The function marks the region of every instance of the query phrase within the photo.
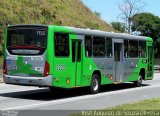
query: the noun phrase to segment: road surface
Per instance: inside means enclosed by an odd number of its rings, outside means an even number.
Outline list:
[[[147,81],[143,81],[143,86],[141,87],[134,87],[133,84],[129,83],[122,84],[116,85],[112,85],[102,86],[101,89],[100,93],[93,95],[88,94],[88,91],[86,91],[86,88],[78,88],[70,90],[62,90],[56,93],[52,92],[47,88],[28,87],[24,86],[8,85],[4,84],[0,84],[0,110],[90,110],[99,109],[116,106],[116,105],[120,105],[126,103],[130,103],[145,99],[155,98],[160,97],[160,73],[155,73],[154,76],[154,80]]]

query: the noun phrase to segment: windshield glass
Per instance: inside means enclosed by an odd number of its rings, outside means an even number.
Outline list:
[[[15,30],[9,30],[8,32],[8,36],[7,45],[8,47],[17,46],[33,46],[44,47],[42,48],[46,47],[46,30],[40,29],[17,29]]]
[[[45,29],[32,29],[34,28],[28,29],[24,29],[20,28],[22,29],[9,29],[8,31],[7,48],[10,52],[14,54],[15,52],[15,54],[19,53],[18,50],[21,50],[21,53],[23,49],[25,53],[26,50],[28,50],[27,54],[28,54],[32,53],[30,51],[36,50],[38,51],[34,53],[40,53],[40,51],[45,49],[46,48],[47,34],[47,30]]]

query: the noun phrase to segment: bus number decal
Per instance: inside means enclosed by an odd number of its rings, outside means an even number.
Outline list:
[[[35,70],[38,71],[43,71],[43,67],[35,67]]]
[[[45,36],[46,34],[44,30],[37,30],[37,35],[40,36]]]
[[[56,70],[64,70],[65,69],[65,65],[56,65]]]

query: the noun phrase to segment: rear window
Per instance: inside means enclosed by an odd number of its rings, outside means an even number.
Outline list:
[[[45,48],[46,48],[47,38],[47,30],[45,29],[38,29],[31,28],[27,29],[9,29],[8,31],[7,48],[11,54],[29,54],[27,55],[32,54],[30,55],[37,54],[41,54],[43,53]],[[25,51],[22,51],[23,50]]]

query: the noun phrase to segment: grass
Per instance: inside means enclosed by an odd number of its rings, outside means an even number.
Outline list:
[[[0,0],[0,18],[1,16],[0,23],[0,39],[3,39],[5,34],[4,33],[5,28],[9,23],[9,25],[18,24],[51,24],[55,25],[72,26],[82,28],[86,28],[97,29],[107,31],[114,31],[114,29],[108,24],[95,15],[94,13],[81,2],[81,0],[31,0],[33,1],[27,0]]]
[[[156,99],[145,100],[130,104],[128,104],[120,105],[115,107],[104,109],[107,110],[160,110],[160,98],[154,98]]]
[[[138,115],[145,116],[159,116],[160,114],[160,98],[155,98],[153,99],[145,100],[134,103],[121,105],[114,107],[104,109],[100,110],[84,111],[81,112],[81,113],[69,115],[72,116],[103,116],[101,115],[106,116],[140,116]]]

